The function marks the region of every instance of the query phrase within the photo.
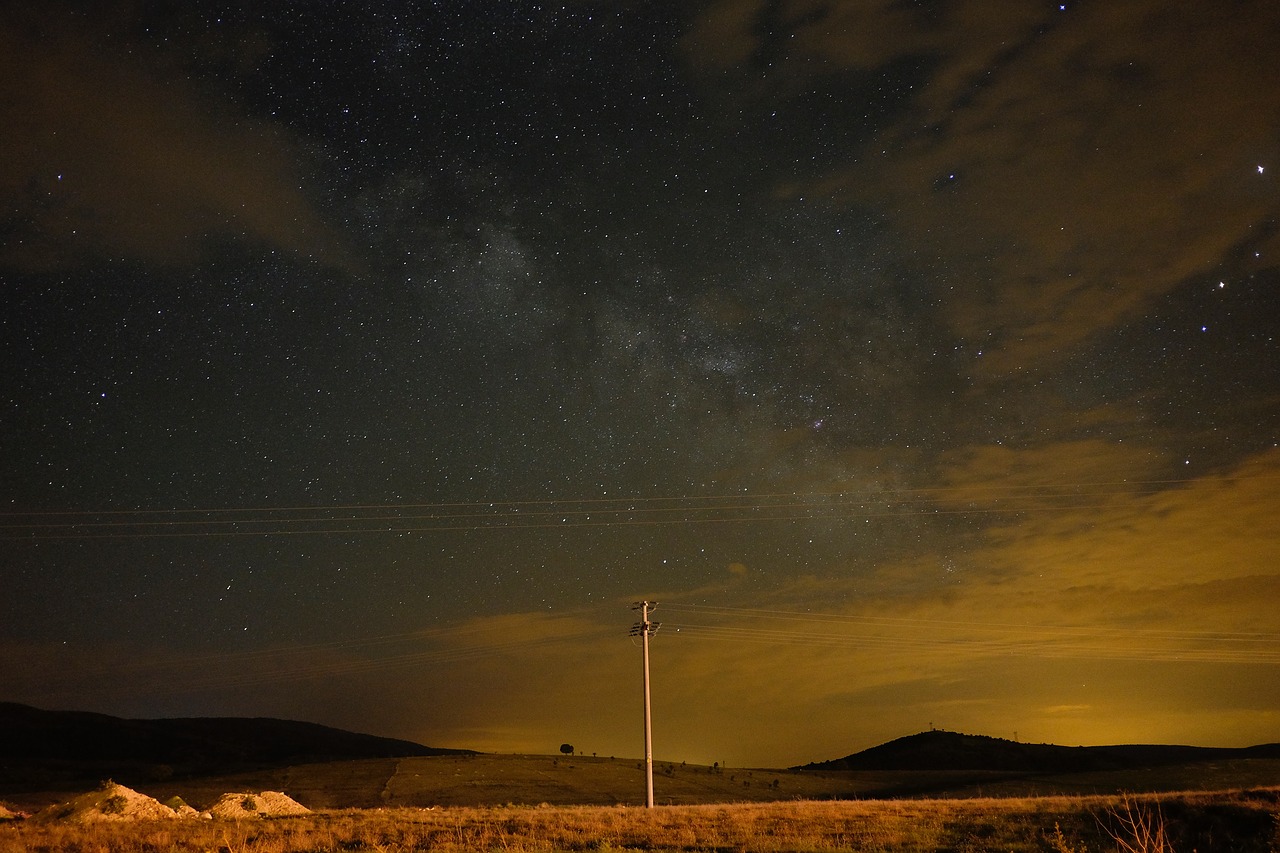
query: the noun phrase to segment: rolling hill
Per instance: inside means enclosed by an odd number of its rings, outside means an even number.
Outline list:
[[[986,771],[1040,773],[1076,773],[1127,770],[1251,758],[1280,758],[1280,743],[1240,748],[1223,748],[1170,745],[1061,746],[1050,744],[1030,744],[985,736],[934,730],[903,737],[839,759],[808,764],[793,769],[811,771]]]
[[[0,789],[40,778],[50,783],[76,784],[84,780],[142,771],[154,777],[213,774],[287,765],[374,758],[411,757],[473,754],[468,750],[433,748],[409,741],[352,732],[306,722],[266,718],[207,718],[127,719],[89,712],[44,710],[16,703],[0,702]]]
[[[94,713],[50,711],[0,702],[0,799],[31,811],[66,799],[66,793],[91,789],[108,777],[162,800],[177,795],[192,803],[206,804],[227,791],[279,789],[311,808],[427,807],[510,803],[609,804],[637,802],[645,787],[643,763],[635,759],[522,755],[485,755],[470,750],[438,748],[295,721],[258,718],[125,719]],[[900,738],[842,758],[781,770],[695,766],[679,761],[658,761],[654,770],[658,801],[674,804],[813,799],[1009,796],[1243,788],[1280,785],[1280,743],[1238,749],[1151,745],[1076,747],[1026,743],[943,731],[931,731]]]

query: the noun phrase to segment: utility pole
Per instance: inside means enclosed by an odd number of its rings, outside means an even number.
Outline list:
[[[629,633],[631,637],[639,636],[641,640],[643,669],[644,744],[646,779],[646,808],[654,808],[654,800],[651,718],[651,700],[649,662],[649,636],[660,628],[660,623],[649,622],[649,610],[656,607],[656,602],[642,601],[633,605],[632,609],[641,611],[641,621],[633,626]]]

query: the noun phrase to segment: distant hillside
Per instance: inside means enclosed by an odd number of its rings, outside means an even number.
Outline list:
[[[225,718],[125,719],[96,713],[43,710],[20,704],[0,702],[0,770],[10,777],[38,767],[58,768],[72,775],[76,766],[100,772],[118,766],[129,768],[148,765],[179,773],[226,771],[231,769],[350,759],[468,754],[472,751],[432,748],[413,742],[351,732],[306,722],[264,718]]]
[[[1241,748],[1216,748],[1169,745],[1133,745],[1070,747],[1047,744],[1027,744],[992,737],[941,731],[929,731],[900,738],[839,759],[808,764],[795,769],[837,771],[869,770],[882,771],[989,771],[1043,773],[1066,773],[1131,769],[1243,758],[1280,758],[1280,743]]]

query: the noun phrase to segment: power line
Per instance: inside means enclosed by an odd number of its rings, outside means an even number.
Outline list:
[[[0,513],[0,541],[38,541],[42,540],[364,535],[664,526],[706,524],[754,524],[774,522],[834,522],[872,518],[983,516],[1108,509],[1117,498],[1134,499],[1162,493],[1167,487],[1199,481],[1190,479],[1123,482],[961,486],[855,492],[771,493],[740,495],[558,499],[539,501],[510,501],[186,509],[70,510]],[[1224,482],[1280,479],[1268,476],[1222,478]],[[960,495],[966,498],[969,506],[955,506]]]
[[[846,491],[804,492],[721,493],[709,495],[630,496],[620,497],[454,501],[446,502],[318,504],[301,505],[230,507],[33,510],[11,510],[0,512],[0,518],[11,517],[114,514],[119,515],[249,512],[284,512],[334,510],[457,508],[508,506],[538,506],[584,504],[679,502],[750,499],[755,500],[808,497],[821,498],[861,494],[871,498],[887,495],[965,493],[981,490],[1006,491],[1040,489],[1079,489],[1117,486],[1117,491],[1103,494],[1128,494],[1135,487],[1163,487],[1203,482],[1206,477],[1141,480],[1058,482],[1001,485],[992,483]],[[1233,475],[1213,478],[1225,482],[1280,479],[1278,475]]]
[[[1280,653],[1269,647],[1245,649],[1222,649],[1175,646],[1164,648],[1149,645],[1143,646],[1107,647],[1103,645],[1079,643],[1070,644],[1028,641],[1013,637],[1005,639],[917,638],[864,636],[850,637],[667,622],[671,632],[682,636],[764,644],[774,647],[783,646],[821,647],[914,652],[919,656],[935,657],[941,653],[968,653],[991,657],[1002,656],[1060,659],[1092,659],[1152,662],[1185,662],[1256,664],[1280,665]]]
[[[736,619],[731,625],[668,621],[669,631],[680,637],[789,646],[891,651],[934,657],[941,653],[1064,659],[1074,658],[1160,662],[1280,665],[1280,651],[1275,647],[1280,634],[1265,632],[1205,631],[1013,624],[799,613],[708,606],[669,604],[671,610],[732,616]],[[744,616],[850,629],[840,633],[742,625]]]
[[[747,616],[791,621],[845,624],[854,623],[888,624],[914,627],[957,626],[988,629],[1006,629],[1020,631],[1083,633],[1111,632],[1124,635],[1147,634],[1176,637],[1248,639],[1271,642],[1280,641],[1280,633],[1268,632],[1238,632],[1127,628],[1113,628],[963,620],[947,620],[927,618],[879,616],[856,614],[839,614],[804,612],[754,608],[741,608],[719,605],[666,603],[665,608],[693,612],[723,614],[738,617]]]

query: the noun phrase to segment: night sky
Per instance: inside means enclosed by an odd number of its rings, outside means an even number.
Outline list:
[[[127,716],[278,716],[482,751],[643,755],[635,600],[653,599],[654,755],[660,760],[778,766],[832,758],[931,726],[1035,742],[1242,745],[1280,740],[1280,9],[1272,0],[1119,3],[1004,0],[618,0],[594,2],[12,2],[0,7],[0,699]]]

